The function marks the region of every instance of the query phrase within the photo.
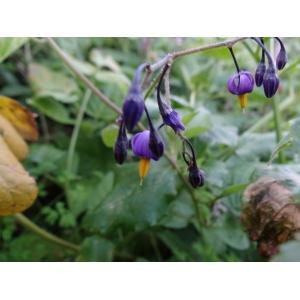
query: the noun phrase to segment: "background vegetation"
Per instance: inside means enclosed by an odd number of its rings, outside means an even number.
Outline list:
[[[288,183],[297,201],[300,190],[299,137],[300,116],[299,86],[300,40],[296,38],[285,38],[289,59],[288,66],[280,73],[281,89],[273,100],[266,100],[262,90],[258,88],[250,95],[246,112],[242,114],[237,98],[227,92],[226,82],[235,69],[230,53],[226,48],[215,49],[178,59],[172,67],[170,78],[172,104],[181,115],[187,128],[185,135],[191,139],[197,151],[198,163],[206,174],[206,185],[192,193],[166,159],[153,163],[142,188],[139,184],[136,158],[130,156],[126,164],[119,166],[114,162],[112,149],[118,128],[115,122],[118,115],[97,98],[66,66],[64,62],[44,39],[17,39],[3,39],[0,43],[0,94],[14,98],[36,112],[41,135],[39,141],[30,145],[30,154],[24,164],[29,173],[36,178],[39,186],[38,201],[24,213],[34,223],[61,238],[78,246],[66,247],[49,241],[17,222],[14,216],[0,218],[0,261],[265,261],[257,252],[255,243],[250,242],[240,222],[240,216],[243,205],[243,192],[246,186],[264,174],[269,174]],[[56,42],[68,54],[76,68],[93,82],[106,95],[121,107],[136,68],[142,62],[153,62],[172,51],[207,44],[219,39],[202,38],[56,38]],[[253,42],[238,42],[234,49],[241,67],[254,72],[259,60],[259,50]],[[169,151],[176,160],[182,174],[187,177],[186,167],[180,156],[181,145],[171,131],[163,129],[163,135]],[[275,260],[299,260],[300,241],[296,240],[285,244]],[[154,95],[146,99],[149,110],[159,125],[159,117]],[[278,157],[276,149],[280,147],[286,148]],[[267,165],[273,152],[273,166]],[[200,212],[195,212],[195,200]]]

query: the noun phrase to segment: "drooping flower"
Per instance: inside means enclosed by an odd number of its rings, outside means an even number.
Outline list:
[[[140,80],[141,75],[146,65],[147,64],[143,64],[138,67],[138,68],[135,74],[135,76],[132,83],[124,102],[123,107],[123,116],[126,128],[130,132],[132,131],[142,117],[144,109],[144,101]]]
[[[195,165],[193,164],[188,168],[189,172],[189,181],[191,185],[195,188],[203,186],[205,181],[205,177],[204,172]]]
[[[164,124],[170,127],[174,130],[175,134],[177,134],[185,130],[185,128],[181,121],[181,119],[177,112],[170,107],[166,102],[160,101],[159,102],[159,107],[160,113],[163,119]]]
[[[198,168],[194,149],[190,141],[186,138],[182,136],[181,138],[183,142],[183,153],[182,151],[183,158],[187,165],[189,174],[188,179],[192,187],[196,188],[204,186],[205,178],[204,172],[200,169]],[[186,144],[189,148],[189,151],[186,150]]]
[[[255,80],[256,86],[260,87],[262,85],[264,76],[266,70],[265,57],[265,52],[262,48],[262,56],[259,65],[257,67],[255,74]],[[261,37],[261,41],[263,44],[263,40]]]
[[[156,161],[160,158],[157,156],[151,151],[150,146],[150,132],[149,130],[145,130],[143,131],[138,133],[134,135],[131,141],[131,147],[133,152],[136,156],[140,157],[139,168],[139,174],[141,179],[141,183],[142,183],[144,178],[148,173],[150,165],[150,160],[152,159]]]
[[[114,156],[117,163],[122,164],[126,160],[127,154],[128,143],[124,121],[122,120],[120,125],[118,135],[114,148]]]
[[[229,92],[239,97],[240,104],[242,109],[246,109],[245,108],[247,104],[247,94],[252,92],[254,87],[254,79],[252,75],[249,71],[240,71],[240,72],[233,74],[229,79],[227,83],[227,87]]]
[[[255,80],[256,86],[260,87],[262,85],[264,76],[265,75],[266,67],[265,62],[263,62],[261,61],[258,66],[256,70],[255,76]]]
[[[159,159],[151,150],[149,146],[150,138],[150,132],[149,130],[145,130],[143,131],[138,133],[133,136],[131,140],[131,144],[132,150],[135,155],[139,157],[142,157],[148,159],[152,159],[157,161]]]
[[[159,158],[163,155],[164,151],[164,143],[160,135],[154,126],[151,119],[148,111],[146,105],[145,106],[145,110],[149,126],[150,132],[149,143],[149,147],[153,154],[158,158]]]
[[[282,41],[278,37],[274,38],[279,42],[280,46],[280,50],[276,58],[276,65],[278,70],[282,70],[285,66],[288,60],[287,53],[284,45]]]
[[[264,92],[266,97],[269,98],[273,97],[276,93],[278,89],[279,85],[279,79],[274,68],[269,66],[265,73],[263,81]]]
[[[177,134],[184,130],[185,130],[185,128],[181,121],[181,119],[177,112],[172,108],[170,104],[169,104],[161,98],[160,91],[162,82],[165,75],[170,65],[166,64],[161,75],[159,83],[157,87],[157,101],[160,113],[163,119],[164,124],[171,127],[174,131],[176,135]]]
[[[276,68],[272,57],[270,53],[263,43],[259,38],[253,37],[252,38],[264,51],[268,59],[268,67],[265,72],[263,79],[263,84],[264,92],[266,97],[269,98],[273,97],[276,93],[278,89],[279,85],[279,79],[276,73]]]

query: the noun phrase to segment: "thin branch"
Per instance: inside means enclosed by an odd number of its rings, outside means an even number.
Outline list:
[[[165,94],[165,98],[166,100],[170,105],[171,101],[170,84],[169,77],[171,68],[171,64],[169,64],[169,67],[165,75],[164,80]]]
[[[121,114],[122,113],[120,108],[115,104],[104,94],[86,77],[74,66],[72,62],[68,56],[57,44],[51,37],[47,37],[44,39],[46,39],[51,47],[61,58],[76,76],[78,76],[81,81],[97,96],[109,107],[114,111],[119,114]]]
[[[74,244],[66,241],[52,234],[41,228],[37,225],[35,224],[29,219],[24,215],[20,213],[17,214],[13,216],[15,217],[15,218],[18,222],[31,231],[35,233],[43,238],[56,244],[67,248],[77,252],[80,250],[80,246]]]
[[[184,50],[171,53],[169,53],[164,57],[160,60],[152,64],[147,67],[148,71],[154,72],[156,70],[160,68],[167,63],[169,63],[177,59],[177,58],[193,54],[204,51],[206,50],[219,48],[224,47],[231,47],[238,42],[241,41],[248,39],[247,37],[238,37],[240,38],[235,38],[226,40],[221,42],[214,43],[206,45]]]

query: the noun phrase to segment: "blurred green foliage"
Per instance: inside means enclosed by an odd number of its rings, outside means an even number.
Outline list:
[[[285,41],[289,56],[289,63],[280,75],[282,87],[276,98],[280,105],[288,103],[280,112],[284,141],[276,141],[271,102],[264,97],[262,90],[257,88],[249,97],[246,113],[241,112],[237,99],[226,91],[227,78],[236,70],[227,48],[216,49],[178,59],[173,65],[170,77],[171,95],[174,105],[182,117],[187,129],[185,135],[191,139],[196,148],[198,163],[206,174],[206,185],[195,193],[200,212],[201,225],[199,225],[191,196],[179,176],[165,159],[151,163],[150,173],[145,180],[143,186],[139,185],[137,160],[131,155],[124,166],[115,165],[112,149],[117,132],[115,122],[117,115],[107,107],[94,95],[88,96],[87,103],[82,103],[87,93],[86,86],[71,74],[57,54],[42,39],[1,39],[0,46],[0,85],[0,94],[13,97],[37,113],[41,137],[37,143],[31,145],[30,154],[25,163],[26,168],[37,180],[40,189],[38,201],[24,213],[35,223],[62,238],[79,245],[81,250],[77,253],[46,241],[16,223],[13,217],[1,217],[0,222],[0,261],[259,261],[266,260],[257,254],[255,243],[250,242],[240,223],[240,213],[243,205],[243,191],[248,184],[265,173],[287,181],[298,199],[300,171],[299,156],[299,122],[300,106],[299,97],[300,39],[287,37]],[[120,107],[137,66],[144,61],[154,61],[171,51],[192,47],[213,42],[219,39],[207,38],[56,38],[58,43],[71,59],[74,65]],[[254,72],[259,58],[258,49],[254,43],[248,41],[236,44],[235,51],[241,67]],[[183,175],[187,177],[187,170],[180,156],[181,145],[171,131],[163,129],[163,135],[169,152],[174,155]],[[299,240],[283,247],[284,253],[278,256],[279,260],[296,259],[293,253],[300,250]],[[150,112],[159,126],[159,117],[154,94],[146,101]],[[284,163],[278,164],[278,150],[284,151]],[[76,143],[74,154],[70,146],[72,136]],[[84,112],[82,120],[78,116],[83,108]],[[267,166],[270,159],[274,161],[272,167]],[[77,125],[79,130],[77,135],[73,132]]]

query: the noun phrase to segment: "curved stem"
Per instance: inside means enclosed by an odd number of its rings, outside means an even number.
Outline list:
[[[22,225],[31,231],[35,233],[41,237],[49,241],[61,246],[77,252],[80,250],[80,246],[74,244],[64,240],[52,234],[41,228],[37,225],[34,223],[24,215],[20,213],[14,215],[15,219]]]
[[[269,67],[273,68],[274,70],[275,68],[275,67],[272,57],[270,53],[263,43],[262,44],[261,40],[255,37],[250,38],[253,39],[264,51],[267,56],[269,64]]]
[[[237,70],[237,73],[240,73],[240,69],[234,53],[232,47],[228,47],[229,50],[231,54],[235,65]]]
[[[157,101],[161,115],[163,115],[164,111],[164,106],[165,106],[161,98],[160,93],[161,87],[164,77],[166,74],[169,68],[169,64],[167,63],[164,67],[160,77],[159,82],[157,88]]]
[[[60,57],[70,69],[85,85],[109,107],[114,111],[119,114],[123,113],[122,112],[120,108],[115,104],[104,94],[85,76],[73,65],[73,63],[68,56],[57,44],[51,37],[45,37],[45,38],[48,42],[50,46]]]
[[[69,147],[67,155],[67,172],[70,173],[72,172],[72,168],[74,155],[78,137],[80,128],[83,118],[88,102],[91,96],[91,91],[87,90],[85,94],[81,105],[75,122],[75,126],[73,130]]]
[[[261,63],[265,63],[265,52],[263,48],[262,50],[262,55],[260,63],[261,61]],[[264,46],[264,42],[263,38],[260,38],[261,41]]]

